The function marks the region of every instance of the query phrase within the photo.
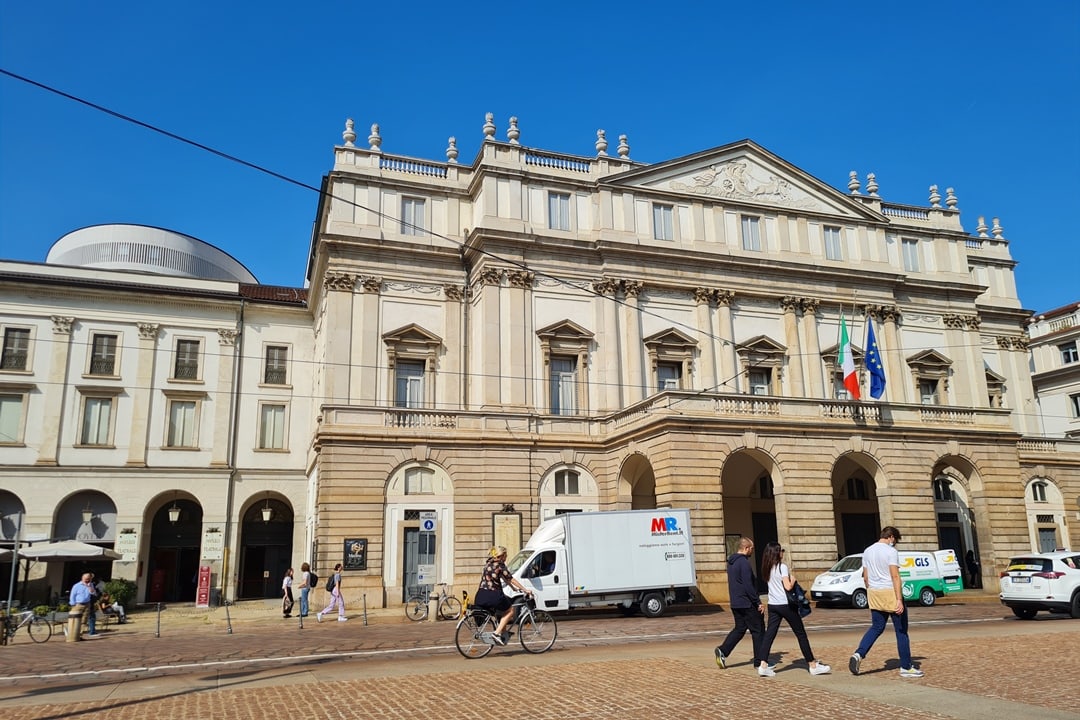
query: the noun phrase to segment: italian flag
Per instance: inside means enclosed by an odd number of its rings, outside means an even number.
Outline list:
[[[841,335],[838,358],[842,371],[844,385],[854,400],[860,400],[859,384],[855,369],[848,330],[843,314],[841,314]]]

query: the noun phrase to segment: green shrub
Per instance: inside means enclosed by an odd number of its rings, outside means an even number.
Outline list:
[[[57,605],[57,612],[70,612],[70,605],[65,603],[61,603]]]
[[[105,583],[105,592],[116,602],[126,608],[130,608],[137,593],[137,584],[132,581],[124,579],[114,579]]]
[[[33,608],[33,612],[35,616],[43,617],[47,615],[50,611],[49,606],[45,605],[38,605]]]

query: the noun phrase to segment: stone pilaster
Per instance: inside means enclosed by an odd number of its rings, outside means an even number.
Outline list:
[[[783,315],[783,324],[785,343],[787,347],[786,354],[791,386],[791,397],[805,397],[802,351],[799,336],[796,313],[799,306],[799,299],[791,296],[785,296],[779,300]],[[777,382],[777,386],[773,391],[778,395],[783,394],[782,389]]]
[[[210,464],[216,467],[226,467],[229,463],[229,457],[232,409],[234,398],[234,387],[238,330],[231,328],[225,329],[218,329],[219,343],[219,353],[218,374],[214,407],[213,442]],[[261,372],[261,361],[256,359],[256,372]],[[259,357],[257,352],[254,357]]]
[[[597,334],[599,342],[599,356],[594,364],[597,370],[597,381],[600,387],[599,395],[602,405],[598,410],[611,412],[620,408],[621,404],[623,378],[622,349],[622,335],[619,330],[618,317],[618,304],[614,301],[618,286],[617,282],[609,278],[603,278],[593,282],[593,291],[602,296],[598,301],[601,309],[601,326]]]
[[[325,294],[324,299],[325,309],[325,320],[322,326],[325,339],[322,345],[325,349],[324,361],[324,382],[325,402],[332,404],[347,403],[350,396],[350,359],[351,333],[353,325],[353,292],[357,279],[355,275],[346,273],[327,273],[324,279]]]
[[[359,278],[360,292],[353,295],[353,315],[356,320],[351,342],[349,362],[351,366],[349,403],[355,400],[365,404],[373,404],[378,400],[381,374],[377,369],[386,366],[386,354],[381,338],[382,327],[380,323],[380,296],[383,278],[375,276],[363,276]]]
[[[701,350],[700,387],[705,390],[715,390],[719,383],[716,371],[717,361],[716,334],[713,330],[712,307],[715,291],[705,288],[696,288],[693,292],[696,309],[695,315],[697,327],[701,334],[702,341],[699,346]]]
[[[43,424],[42,438],[36,465],[57,465],[60,440],[60,431],[63,426],[65,392],[70,359],[72,326],[75,321],[73,317],[52,316],[53,328],[53,337],[50,347],[50,359],[48,371],[48,379],[42,390],[45,422]],[[78,433],[77,426],[74,433]]]
[[[627,340],[627,344],[624,355],[627,361],[627,370],[624,383],[623,406],[627,407],[643,399],[645,386],[647,381],[643,374],[643,347],[639,300],[639,296],[643,288],[643,282],[634,280],[623,280],[622,286],[626,302],[623,308],[623,326]]]
[[[506,380],[504,404],[517,409],[524,409],[529,406],[533,385],[530,380],[534,375],[531,362],[534,343],[529,341],[533,329],[532,316],[532,289],[535,278],[534,273],[515,269],[507,271],[509,305],[507,330],[510,340],[502,375]]]
[[[149,438],[149,419],[153,395],[153,381],[157,355],[157,342],[160,332],[160,325],[155,323],[137,322],[138,336],[135,386],[131,389],[132,401],[132,426],[126,466],[145,467],[147,463],[146,455]]]
[[[823,374],[824,370],[821,355],[820,341],[816,314],[821,300],[810,298],[800,298],[800,306],[802,313],[802,346],[805,350],[803,369],[807,381],[806,388],[809,396],[815,398],[826,398]]]
[[[731,290],[718,289],[715,296],[717,305],[717,329],[715,334],[720,340],[720,370],[719,391],[724,392],[738,392],[740,388],[740,374],[738,370],[739,365],[734,337],[734,327],[732,309],[735,293]]]

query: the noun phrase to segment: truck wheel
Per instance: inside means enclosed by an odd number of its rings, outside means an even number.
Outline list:
[[[1022,620],[1030,620],[1036,617],[1037,611],[1029,608],[1012,608],[1012,611],[1016,617]]]
[[[929,607],[934,605],[937,597],[935,592],[930,588],[924,588],[921,589],[919,596],[919,601],[922,606]]]
[[[867,609],[868,605],[868,597],[865,590],[857,590],[853,593],[851,603],[854,608],[862,610]]]
[[[647,593],[640,602],[640,609],[643,615],[650,618],[660,617],[666,608],[666,604],[663,595],[659,593]]]

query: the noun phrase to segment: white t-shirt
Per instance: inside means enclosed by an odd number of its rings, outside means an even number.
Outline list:
[[[785,588],[784,589],[783,578],[789,576],[789,568],[784,563],[780,563],[772,569],[768,582],[768,601],[769,605],[788,605],[788,600]]]
[[[893,589],[893,583],[890,571],[890,566],[899,566],[898,551],[886,542],[877,542],[866,549],[863,554],[862,560],[866,573],[869,589]]]
[[[293,577],[286,575],[283,580],[282,589],[285,590],[292,587],[293,582]]]
[[[310,572],[306,571],[303,571],[300,585],[301,589],[309,588],[310,584]]]

